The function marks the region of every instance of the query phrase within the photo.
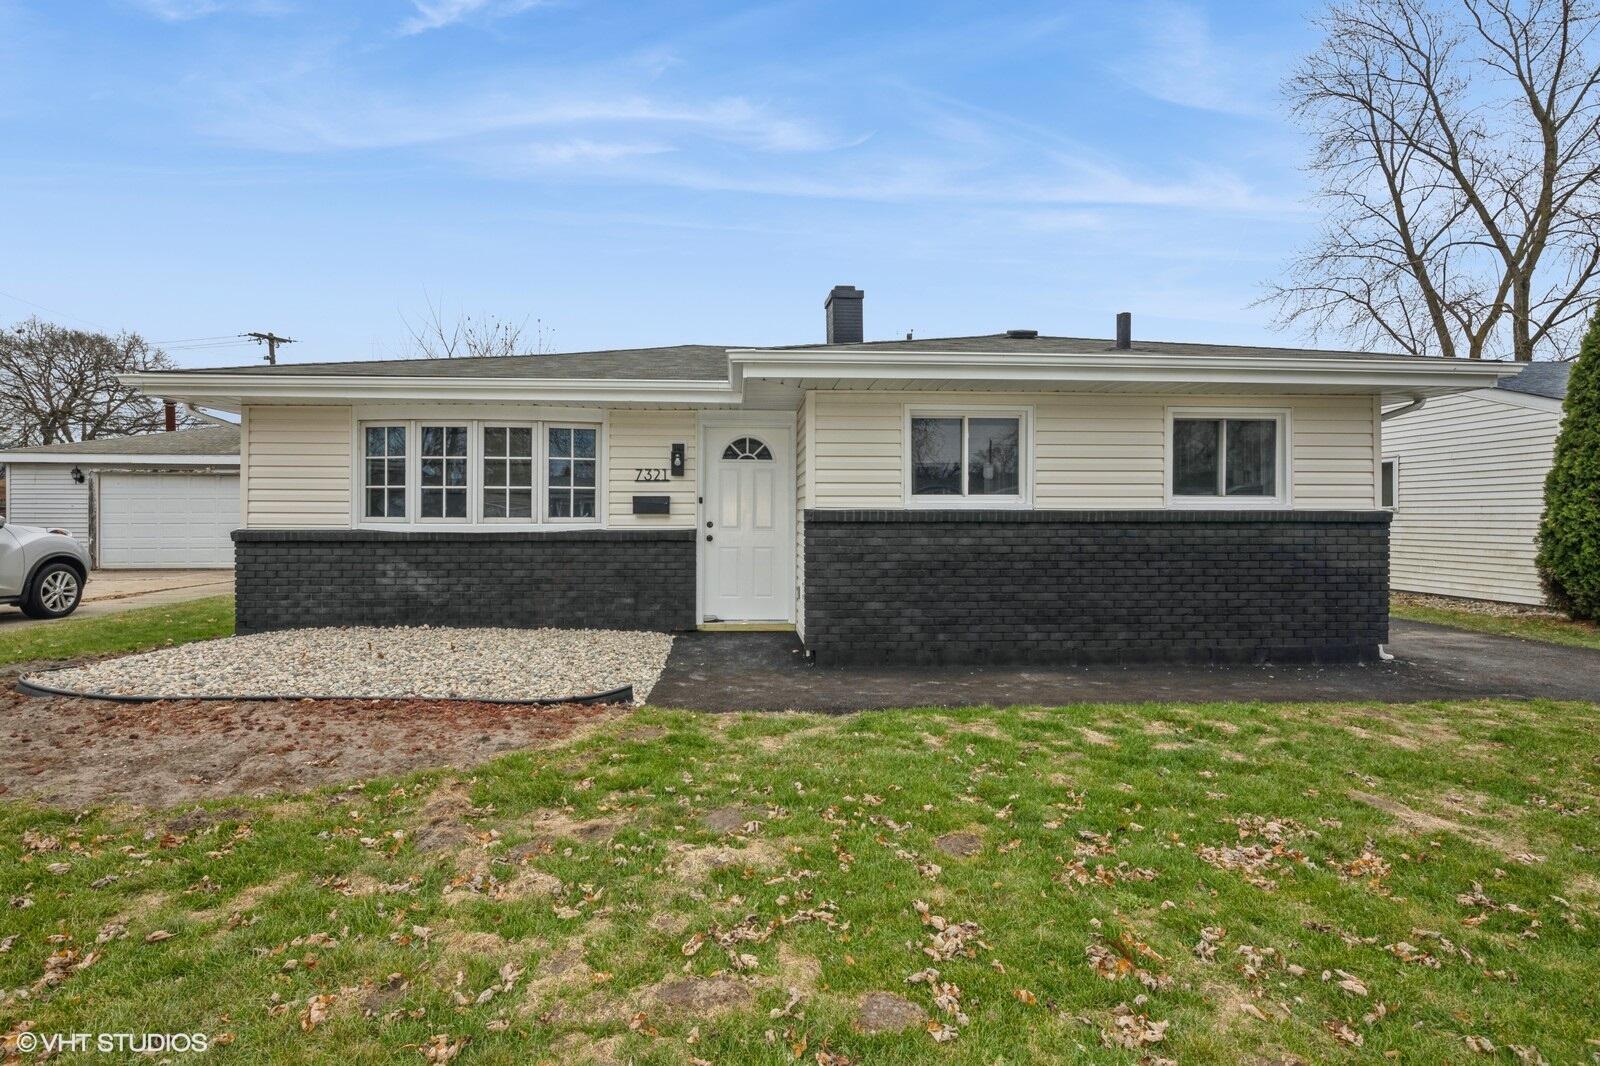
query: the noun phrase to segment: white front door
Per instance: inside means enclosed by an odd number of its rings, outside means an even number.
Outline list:
[[[795,500],[791,451],[792,430],[786,426],[709,426],[705,433],[706,492],[701,516],[702,620],[791,622],[794,566],[793,515]]]

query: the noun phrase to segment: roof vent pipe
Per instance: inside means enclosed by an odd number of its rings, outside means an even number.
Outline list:
[[[1119,350],[1126,350],[1131,349],[1131,312],[1121,312],[1116,315],[1116,331],[1115,348]]]
[[[863,314],[864,292],[853,286],[841,285],[834,287],[825,301],[826,329],[826,344],[862,343],[864,339],[864,321]]]

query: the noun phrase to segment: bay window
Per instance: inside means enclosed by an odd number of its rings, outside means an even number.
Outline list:
[[[1025,411],[927,411],[912,409],[907,412],[907,492],[909,504],[926,506],[985,507],[1018,505],[1027,502],[1027,421]]]
[[[1169,495],[1175,505],[1232,506],[1278,505],[1286,501],[1285,444],[1285,415],[1281,412],[1195,410],[1172,412],[1169,423]]]
[[[392,524],[494,524],[597,523],[601,512],[600,427],[596,425],[436,419],[390,419],[358,423],[356,438],[362,448],[356,463],[360,486],[356,512],[361,522]]]

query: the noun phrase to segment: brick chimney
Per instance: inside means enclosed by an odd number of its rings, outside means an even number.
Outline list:
[[[864,325],[863,314],[864,292],[853,286],[841,285],[834,287],[825,301],[827,344],[861,343],[864,339]]]
[[[1126,350],[1131,348],[1132,341],[1131,326],[1131,312],[1121,312],[1116,315],[1116,330],[1115,349]]]
[[[164,427],[166,432],[172,432],[176,430],[177,424],[175,401],[168,400],[164,402]]]

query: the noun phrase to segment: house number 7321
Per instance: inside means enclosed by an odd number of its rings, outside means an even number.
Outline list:
[[[669,472],[667,468],[635,468],[635,482],[666,482],[669,478]]]

